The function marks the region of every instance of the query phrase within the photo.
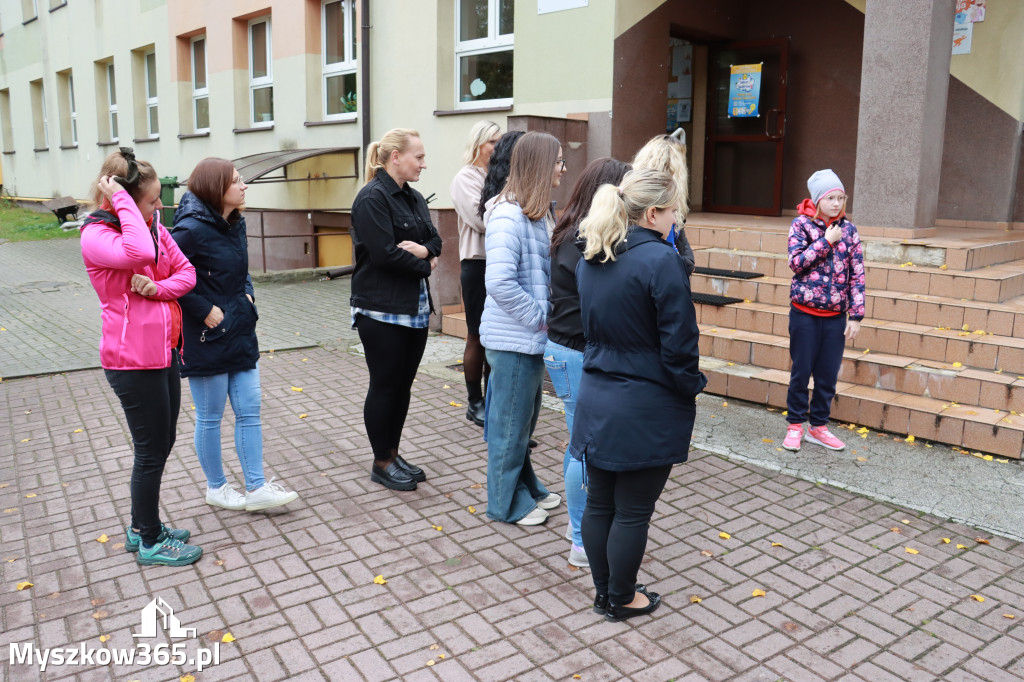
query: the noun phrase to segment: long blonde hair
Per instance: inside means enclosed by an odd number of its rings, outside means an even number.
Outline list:
[[[621,186],[603,185],[596,192],[588,214],[580,224],[580,236],[587,242],[582,256],[588,261],[600,256],[601,263],[616,259],[616,250],[626,239],[631,226],[638,224],[645,212],[652,207],[659,209],[675,208],[680,201],[678,185],[669,173],[648,168],[631,170],[624,176]]]
[[[689,179],[683,143],[679,139],[665,134],[653,137],[638,151],[633,160],[632,164],[635,169],[648,168],[670,173],[679,189],[680,198],[677,219],[681,222],[686,216],[688,212],[688,189]]]
[[[498,196],[496,203],[505,200],[517,203],[521,209],[523,214],[533,221],[539,220],[549,213],[555,162],[561,146],[557,138],[547,133],[532,131],[524,134],[515,145],[511,157],[509,175],[504,188]]]
[[[496,135],[500,135],[501,129],[499,125],[491,121],[485,120],[480,120],[471,129],[468,141],[464,152],[463,159],[464,165],[472,165],[476,160],[479,155],[479,151],[482,146],[489,141]]]
[[[420,137],[418,132],[412,129],[396,128],[386,132],[379,141],[371,142],[366,151],[366,161],[364,171],[364,184],[370,182],[378,171],[385,169],[386,164],[389,160],[393,151],[403,152],[407,149],[411,139]]]

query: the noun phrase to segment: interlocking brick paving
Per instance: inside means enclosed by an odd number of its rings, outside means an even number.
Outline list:
[[[177,442],[165,474],[161,501],[166,519],[191,529],[205,556],[191,568],[139,567],[123,548],[132,455],[121,409],[98,369],[1,382],[0,390],[0,651],[13,642],[46,646],[135,647],[142,607],[160,595],[206,647],[229,631],[237,640],[220,644],[221,663],[199,673],[190,665],[49,667],[45,679],[169,680],[191,673],[198,680],[572,680],[793,680],[1024,679],[1024,545],[948,521],[696,450],[689,463],[676,467],[657,506],[640,579],[664,595],[664,606],[652,616],[610,625],[591,612],[592,588],[588,572],[568,567],[564,505],[542,527],[520,528],[486,520],[486,446],[459,406],[464,388],[421,371],[415,386],[402,448],[406,457],[424,467],[430,478],[414,492],[396,493],[369,482],[370,451],[360,416],[367,377],[363,359],[342,349],[313,348],[265,355],[261,361],[266,468],[303,496],[284,511],[251,514],[214,509],[203,501],[204,480],[191,445],[194,417],[185,380]],[[534,463],[549,488],[562,493],[561,466],[566,433],[561,412],[542,410]],[[36,667],[14,665],[4,656],[4,680],[43,679]],[[227,418],[224,463],[232,481],[241,483]],[[153,644],[174,642],[162,632]]]

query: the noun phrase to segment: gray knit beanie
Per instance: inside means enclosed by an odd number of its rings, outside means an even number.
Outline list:
[[[844,186],[837,175],[830,169],[825,169],[817,171],[811,175],[807,182],[808,189],[813,203],[816,207],[823,196],[834,190],[840,190],[845,192]]]

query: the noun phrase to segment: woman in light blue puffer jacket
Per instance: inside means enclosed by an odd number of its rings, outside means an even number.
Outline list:
[[[487,391],[485,434],[488,445],[488,518],[521,525],[537,525],[546,521],[549,510],[560,504],[561,496],[548,492],[535,475],[531,463],[528,443],[539,414],[544,367],[543,355],[546,344],[550,264],[549,228],[551,188],[557,187],[566,169],[559,140],[545,133],[529,132],[518,141],[512,155],[509,177],[503,191],[494,200],[486,216],[486,300],[481,325],[481,338],[491,370]]]

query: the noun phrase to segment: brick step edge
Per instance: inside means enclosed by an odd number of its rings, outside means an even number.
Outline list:
[[[1024,416],[978,406],[946,404],[938,400],[839,382],[831,413],[832,419],[839,422],[859,424],[870,428],[942,443],[1013,459],[1020,459],[1024,440]],[[701,367],[709,381],[706,392],[782,409],[786,407],[789,373],[701,357]],[[780,433],[784,428],[780,419]]]

